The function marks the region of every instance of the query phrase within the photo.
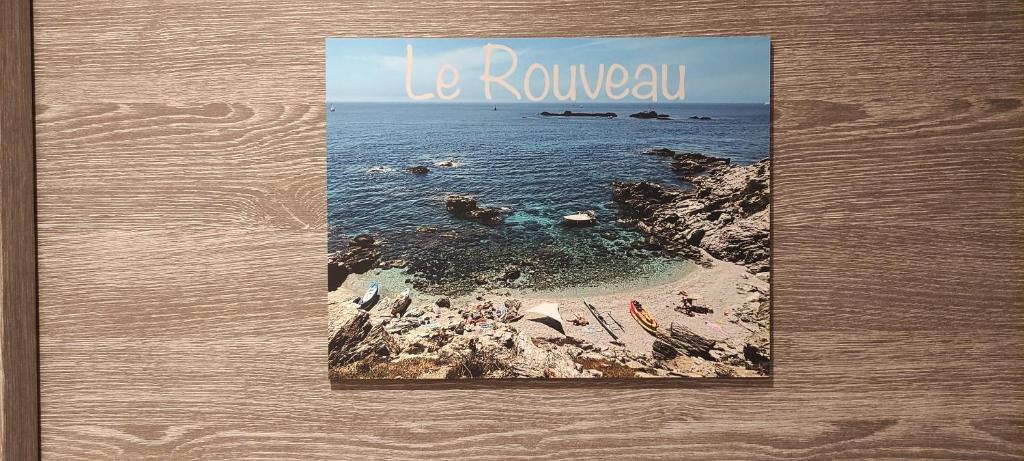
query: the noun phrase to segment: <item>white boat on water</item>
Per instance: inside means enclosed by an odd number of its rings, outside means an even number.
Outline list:
[[[329,109],[330,112],[335,112],[335,108],[332,104]]]
[[[584,226],[593,225],[596,221],[596,213],[590,210],[563,216],[563,224],[570,226]]]

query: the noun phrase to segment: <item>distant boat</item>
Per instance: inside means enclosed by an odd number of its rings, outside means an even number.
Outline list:
[[[492,110],[492,111],[496,111],[497,109],[495,105]]]
[[[335,107],[332,105],[331,105],[329,110],[331,111],[329,112],[333,112],[335,111]]]

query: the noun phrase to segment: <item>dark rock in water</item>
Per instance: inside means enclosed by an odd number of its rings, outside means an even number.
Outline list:
[[[617,114],[613,112],[597,113],[578,112],[574,112],[567,110],[561,113],[553,113],[545,111],[540,113],[541,116],[556,117],[570,117],[574,116],[585,117],[605,117],[612,118],[617,117]]]
[[[500,224],[504,219],[504,210],[497,207],[480,207],[475,197],[463,195],[451,195],[446,198],[446,206],[448,211],[454,215],[461,218],[473,220],[486,224]]]
[[[698,153],[684,153],[674,155],[671,168],[682,176],[687,177],[693,176],[710,170],[730,165],[730,160],[726,158],[721,158],[713,157]]]
[[[405,268],[408,264],[407,260],[402,259],[393,259],[385,261],[380,263],[380,267],[384,269],[401,268]]]
[[[617,240],[619,236],[617,232],[611,231],[605,231],[600,234],[602,238],[606,240],[611,241]]]
[[[447,308],[451,307],[451,303],[449,298],[445,297],[439,297],[435,302],[436,305],[443,308]]]
[[[646,119],[658,119],[663,120],[670,119],[670,116],[667,114],[660,114],[653,110],[643,111],[636,113],[630,115],[631,118]]]
[[[411,166],[405,169],[408,172],[414,174],[421,175],[429,173],[429,168],[425,166],[419,165]]]
[[[504,218],[503,216],[503,212],[500,208],[492,207],[481,207],[476,210],[470,211],[467,215],[468,218],[487,224],[498,224],[502,222]]]
[[[416,232],[423,233],[434,233],[438,232],[439,229],[437,227],[427,226],[420,226],[416,228]]]
[[[352,244],[359,247],[368,248],[373,246],[377,242],[373,236],[366,234],[360,234],[352,239]]]
[[[680,191],[668,188],[654,182],[646,181],[634,183],[621,182],[617,181],[612,183],[612,197],[614,201],[623,205],[623,209],[629,212],[629,215],[642,218],[649,216],[663,205],[670,203],[677,199],[682,195]]]
[[[501,279],[510,282],[517,279],[521,276],[521,272],[519,268],[514,266],[507,266]]]
[[[666,148],[652,148],[654,149],[649,149],[642,152],[644,154],[648,155],[652,155],[664,157],[670,157],[675,156],[676,152],[670,149]]]
[[[361,235],[352,240],[346,249],[336,251],[328,256],[328,291],[332,291],[338,288],[350,274],[362,274],[376,266],[381,254],[375,246],[373,237],[366,235]]]
[[[475,197],[463,195],[451,195],[446,198],[447,210],[451,213],[457,215],[464,215],[473,210],[478,209],[478,203]]]
[[[712,120],[712,118],[708,116],[699,116],[693,115],[695,116],[690,116],[689,119],[698,120]]]

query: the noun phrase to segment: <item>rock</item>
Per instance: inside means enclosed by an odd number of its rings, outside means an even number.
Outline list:
[[[710,170],[714,168],[722,167],[730,164],[730,160],[726,158],[721,158],[713,157],[698,153],[681,153],[673,156],[673,161],[671,165],[672,170],[685,177],[690,177]]]
[[[379,266],[384,269],[399,268],[405,268],[408,264],[407,260],[401,259],[393,259],[391,260],[384,261],[379,264]]]
[[[623,210],[630,216],[641,218],[648,217],[664,205],[674,202],[683,195],[681,191],[665,187],[655,182],[647,181],[632,183],[616,181],[612,183],[612,199],[621,205]]]
[[[347,243],[347,248],[336,251],[328,256],[328,291],[332,291],[338,288],[350,274],[362,274],[376,266],[380,255],[375,245],[375,239],[368,235],[361,235]]]
[[[667,114],[660,114],[653,110],[643,111],[635,113],[630,115],[631,118],[646,119],[658,119],[663,120],[670,119],[670,116]]]
[[[357,310],[348,317],[342,320],[329,339],[329,366],[334,367],[346,365],[366,358],[383,359],[397,355],[401,349],[399,345],[384,328],[383,325],[372,326],[369,321],[370,315],[366,312]]]
[[[560,347],[549,342],[541,341],[535,341],[529,336],[525,334],[519,334],[515,341],[515,358],[511,365],[516,376],[535,378],[575,378],[582,377],[583,367],[574,361],[573,357],[579,353],[571,347]]]
[[[714,340],[700,336],[680,324],[672,324],[667,335],[663,333],[657,335],[652,348],[654,358],[660,360],[670,360],[682,355],[693,357],[700,357],[706,360],[713,360],[711,353],[717,344]]]
[[[439,297],[435,302],[436,305],[443,308],[447,308],[451,307],[451,304],[449,298],[445,297]]]
[[[425,166],[419,165],[414,165],[416,166],[411,166],[405,169],[407,172],[418,175],[423,175],[429,173],[429,168]]]
[[[524,314],[521,314],[522,304],[518,299],[508,299],[503,304],[505,311],[504,319],[500,319],[505,322],[513,322],[522,318]]]
[[[419,319],[410,317],[405,317],[396,320],[392,323],[384,325],[385,331],[391,335],[402,336],[411,331],[421,326],[422,323]]]
[[[423,317],[426,313],[425,311],[418,307],[417,308],[413,308],[408,310],[405,314],[406,317],[415,318]]]
[[[467,217],[473,220],[488,224],[497,224],[503,222],[503,210],[495,207],[482,207],[468,213],[466,217]]]
[[[445,160],[443,161],[439,161],[434,163],[434,166],[441,168],[451,168],[455,166],[455,163],[451,160]]]
[[[599,378],[603,377],[603,373],[601,371],[592,369],[584,369],[582,373],[583,377],[592,378]]]
[[[416,232],[421,233],[434,233],[438,232],[439,229],[437,227],[425,226],[421,226],[417,227]]]
[[[401,317],[404,315],[411,304],[412,300],[411,298],[403,295],[399,295],[390,305],[390,315],[394,317]]]
[[[665,157],[672,157],[677,153],[671,149],[665,148],[652,148],[654,149],[649,149],[642,152],[643,154],[650,155]]]
[[[464,195],[449,195],[446,199],[447,210],[451,213],[457,215],[465,215],[474,210],[478,209],[478,203],[475,197]]]
[[[701,116],[693,115],[695,116],[690,116],[689,119],[698,120],[712,120],[712,118],[708,116]]]
[[[373,236],[366,234],[360,234],[352,239],[352,244],[359,247],[365,248],[369,248],[375,246],[376,240]]]
[[[461,218],[473,220],[487,224],[500,224],[504,219],[504,209],[495,207],[480,207],[475,197],[464,195],[451,195],[446,198],[446,206],[448,211],[454,215]]]
[[[545,111],[540,113],[541,116],[552,117],[571,117],[575,116],[584,117],[602,117],[613,118],[617,117],[617,114],[612,112],[598,113],[574,112],[567,110],[560,113],[554,113]]]
[[[762,295],[766,294],[762,289],[754,285],[747,283],[741,283],[737,285],[737,293],[757,293]]]
[[[769,225],[770,205],[769,160],[765,159],[753,165],[741,166],[732,165],[728,160],[692,153],[674,154],[673,168],[685,174],[703,174],[691,179],[693,191],[684,191],[647,181],[635,183],[616,182],[611,185],[613,198],[625,218],[637,220],[636,229],[647,236],[646,243],[667,252],[688,255],[698,260],[702,248],[712,257],[744,265],[753,274],[764,272],[766,278],[770,256],[770,238]]]
[[[330,255],[328,257],[328,272],[327,276],[328,280],[328,291],[334,291],[340,286],[351,272],[347,268],[344,264],[333,261]]]
[[[506,267],[503,275],[502,280],[510,282],[516,280],[521,276],[521,272],[519,268],[515,266]]]

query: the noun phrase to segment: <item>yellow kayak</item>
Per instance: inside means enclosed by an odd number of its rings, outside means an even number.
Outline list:
[[[631,300],[629,310],[631,316],[646,330],[652,334],[657,332],[658,326],[657,322],[641,305],[637,300]]]

